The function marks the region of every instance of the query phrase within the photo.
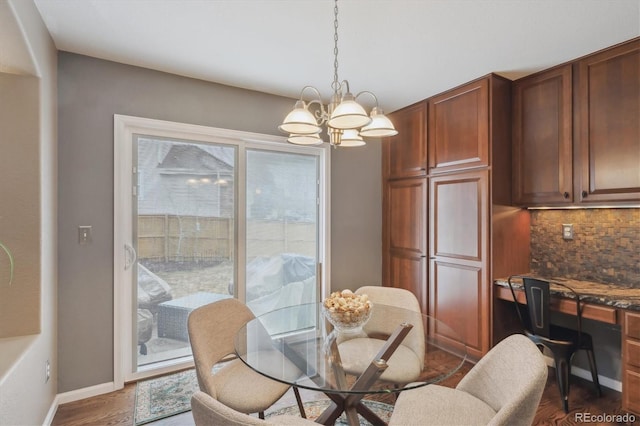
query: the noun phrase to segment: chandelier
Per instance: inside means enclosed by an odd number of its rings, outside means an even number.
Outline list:
[[[338,6],[335,0],[334,11],[334,79],[332,84],[333,94],[330,102],[327,107],[323,104],[320,92],[314,86],[306,86],[301,90],[300,98],[295,104],[294,108],[285,118],[282,124],[277,128],[283,132],[289,134],[288,142],[300,145],[318,145],[324,142],[320,137],[322,126],[326,124],[326,130],[329,137],[329,143],[333,146],[352,147],[365,145],[364,138],[373,137],[377,138],[393,136],[398,134],[392,123],[384,114],[378,103],[377,97],[371,92],[363,91],[354,96],[350,91],[348,80],[339,81],[338,74]],[[369,115],[357,101],[361,96],[369,95],[374,100],[374,105]],[[309,92],[313,97],[305,102],[305,96]]]

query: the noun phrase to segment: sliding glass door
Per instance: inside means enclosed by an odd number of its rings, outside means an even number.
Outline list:
[[[319,287],[317,283],[318,255],[319,158],[313,155],[251,149],[246,151],[246,248],[246,302],[256,315],[287,306],[317,301]]]
[[[137,282],[132,289],[135,296],[137,351],[137,367],[147,367],[153,364],[181,358],[191,354],[186,326],[189,310],[214,301],[233,296],[233,287],[235,264],[235,184],[237,147],[214,144],[135,135],[133,148],[136,167],[133,178],[137,180],[136,203],[133,204],[134,244],[137,260],[133,277]]]
[[[124,382],[184,367],[192,362],[187,327],[188,314],[195,308],[225,298],[236,297],[245,302],[257,315],[281,307],[319,300],[322,284],[320,280],[324,249],[326,188],[323,183],[326,167],[324,149],[302,149],[275,141],[274,137],[213,129],[116,115],[114,270],[116,371]]]

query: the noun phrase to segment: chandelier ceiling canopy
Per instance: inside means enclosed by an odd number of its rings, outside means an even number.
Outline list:
[[[372,137],[376,138],[393,136],[398,133],[391,122],[384,114],[378,103],[377,97],[371,92],[367,91],[360,92],[355,96],[351,93],[348,80],[339,81],[338,74],[338,6],[335,0],[334,7],[334,79],[332,83],[333,94],[330,102],[325,108],[320,93],[314,86],[306,86],[301,90],[300,98],[296,103],[293,110],[286,116],[282,124],[278,127],[280,131],[289,134],[288,142],[300,145],[318,145],[324,142],[321,138],[322,126],[326,126],[329,142],[333,146],[352,147],[366,145],[363,138]],[[357,99],[369,95],[373,101],[374,105],[369,115]],[[306,93],[311,93],[311,100],[304,101]]]

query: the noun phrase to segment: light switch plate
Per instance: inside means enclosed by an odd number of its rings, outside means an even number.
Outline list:
[[[82,226],[78,226],[78,242],[81,244],[87,244],[91,242],[92,240],[92,226],[84,226],[80,225]]]
[[[572,240],[573,238],[573,225],[571,224],[562,224],[563,239],[568,240]]]

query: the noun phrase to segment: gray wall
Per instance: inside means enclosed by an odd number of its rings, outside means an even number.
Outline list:
[[[276,127],[293,105],[293,100],[257,92],[239,89],[64,52],[60,52],[58,73],[59,105],[59,218],[58,222],[59,276],[59,393],[113,381],[113,259],[113,113],[269,134],[279,134]],[[380,146],[372,143],[365,150],[332,151],[332,225],[332,277],[338,286],[351,287],[359,280],[371,284],[380,284],[381,238]],[[92,225],[93,239],[91,246],[80,246],[77,242],[77,225]]]
[[[363,285],[381,285],[382,281],[382,189],[381,166],[381,146],[379,141],[370,141],[363,147],[331,149],[332,155],[331,192],[331,229],[331,284],[333,290],[348,288],[354,290]]]

